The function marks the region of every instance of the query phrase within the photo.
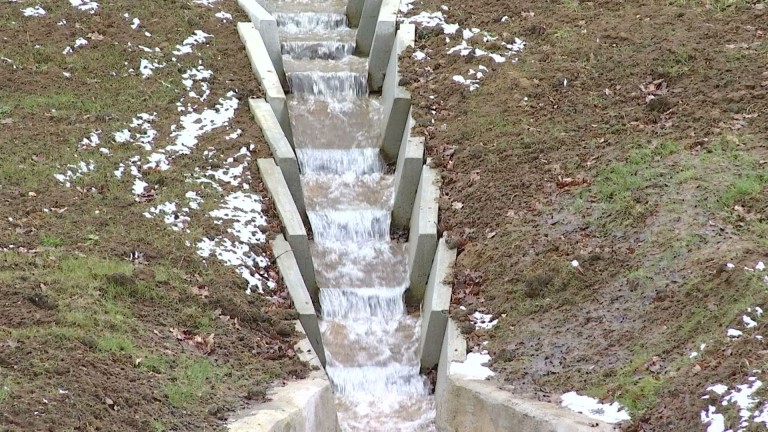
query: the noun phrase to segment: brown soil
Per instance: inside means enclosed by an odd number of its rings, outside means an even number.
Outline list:
[[[768,154],[764,143],[768,126],[761,119],[768,111],[767,27],[768,10],[763,2],[736,2],[720,11],[704,2],[610,1],[481,1],[473,2],[416,2],[416,10],[435,11],[447,4],[446,22],[487,30],[509,44],[516,35],[528,43],[515,64],[444,54],[461,40],[454,36],[449,44],[440,30],[419,29],[415,48],[430,56],[421,62],[404,55],[405,79],[413,95],[420,132],[426,136],[429,155],[442,170],[441,229],[459,248],[453,302],[468,309],[453,311],[460,321],[476,310],[501,318],[492,331],[468,329],[474,347],[488,339],[494,369],[513,391],[556,402],[561,393],[573,390],[625,404],[634,418],[629,430],[660,431],[702,430],[699,414],[706,404],[699,398],[706,386],[720,381],[730,386],[745,378],[738,365],[764,363],[753,341],[727,342],[724,329],[737,324],[747,306],[765,306],[767,298],[761,276],[739,270],[767,257],[765,238],[768,178],[760,173]],[[454,82],[451,78],[481,64],[490,68],[476,92]],[[494,52],[500,47],[477,36],[469,44]],[[690,361],[687,354],[707,341],[706,355]],[[734,262],[738,271],[719,271],[726,262]],[[652,85],[666,90],[646,99]],[[739,416],[726,417],[734,427]]]
[[[13,60],[0,62],[0,202],[0,431],[184,431],[223,430],[223,422],[235,410],[264,400],[267,387],[305,376],[308,369],[292,349],[297,339],[292,322],[296,317],[282,286],[265,295],[245,295],[246,282],[233,270],[214,259],[205,262],[183,240],[194,241],[224,230],[206,219],[204,212],[193,213],[193,233],[175,233],[159,219],[144,218],[146,208],[192,189],[185,176],[206,162],[200,153],[211,146],[226,156],[253,142],[253,160],[270,152],[247,106],[248,97],[262,95],[233,23],[213,16],[220,9],[233,14],[234,22],[247,20],[233,0],[221,0],[211,8],[185,1],[135,1],[105,2],[95,14],[79,11],[64,2],[39,2],[49,14],[43,17],[23,17],[20,10],[38,3],[12,2],[0,12],[0,56]],[[168,145],[168,129],[179,117],[176,106],[181,96],[180,72],[201,60],[212,72],[210,107],[229,90],[237,89],[241,104],[231,125],[203,136],[193,154],[175,159],[173,169],[160,173],[143,173],[158,186],[155,202],[137,203],[130,193],[130,179],[119,180],[110,174],[116,159],[141,152],[109,142],[112,133],[125,127],[140,112],[158,112],[156,147]],[[52,177],[67,164],[99,155],[76,152],[78,142],[94,130],[102,130],[102,139],[119,157],[98,160],[100,171],[76,181],[67,189]],[[146,56],[137,46],[162,47],[164,61],[170,61],[169,52],[197,29],[216,36],[209,44],[196,47],[196,53],[155,71],[155,76],[143,81],[137,71],[140,59]],[[79,37],[88,38],[89,45],[66,57],[61,52]],[[123,13],[140,18],[143,26],[133,31]],[[239,127],[244,133],[234,141],[223,139]],[[256,175],[252,175],[251,190],[264,191]],[[278,279],[271,265],[261,270],[270,278]],[[277,223],[267,198],[265,214]],[[206,206],[221,197],[208,191]],[[141,259],[130,262],[130,253],[140,251]]]

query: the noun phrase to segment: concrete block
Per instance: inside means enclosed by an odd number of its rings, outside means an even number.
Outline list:
[[[319,304],[318,291],[316,287],[312,292],[307,289],[291,247],[282,235],[278,235],[271,243],[272,249],[282,278],[291,298],[295,309],[298,313],[303,330],[321,364],[325,366],[326,360],[315,305]]]
[[[265,98],[273,110],[283,131],[290,142],[293,142],[288,112],[286,96],[279,77],[271,61],[265,45],[260,33],[257,31],[252,23],[238,23],[237,26],[240,38],[244,45],[253,70],[265,94]]]
[[[255,119],[259,125],[272,153],[274,160],[280,168],[293,198],[295,204],[303,220],[307,222],[299,167],[296,155],[290,143],[284,133],[273,110],[264,99],[252,98],[249,101],[250,108]]]
[[[396,228],[408,228],[414,205],[415,199],[424,161],[424,138],[411,136],[410,132],[413,119],[409,114],[406,128],[401,140],[395,172],[394,189],[394,202],[392,214],[392,226]]]
[[[238,4],[246,13],[249,17],[254,27],[260,34],[269,55],[269,57],[275,69],[282,84],[285,85],[286,81],[282,57],[281,46],[279,39],[278,28],[276,20],[257,0],[238,0]]]
[[[436,426],[438,432],[473,432],[477,431],[492,432],[607,432],[615,430],[611,425],[596,421],[557,405],[553,404],[520,398],[502,389],[493,381],[467,379],[450,373],[450,364],[456,362],[464,362],[467,357],[466,342],[453,319],[448,319],[441,354],[435,391],[436,413]]]
[[[238,413],[227,423],[227,431],[232,432],[339,432],[340,428],[335,404],[335,400],[329,380],[323,369],[319,368],[311,372],[307,378],[297,381],[288,382],[285,386],[273,388],[268,391],[270,401]],[[314,366],[321,366],[318,358],[314,355],[311,343],[304,337],[294,348],[300,358]],[[301,325],[297,323],[297,331],[301,332]]]
[[[346,8],[346,13],[349,23],[350,27],[358,27],[359,25],[365,0],[348,0]]]
[[[317,286],[307,232],[292,197],[281,171],[273,159],[257,159],[257,165],[262,179],[273,200],[277,213],[282,223],[286,240],[290,245],[306,286],[310,291],[314,291]]]
[[[449,316],[449,310],[451,301],[453,269],[457,254],[456,249],[449,249],[444,239],[440,239],[435,256],[429,278],[421,311],[422,322],[420,335],[419,352],[422,370],[429,370],[439,363],[447,323]]]
[[[380,9],[382,4],[382,0],[364,0],[360,15],[356,37],[356,46],[357,54],[361,56],[367,56],[371,52],[371,48],[375,32]]]
[[[437,170],[424,166],[422,170],[411,217],[408,245],[408,265],[410,285],[406,299],[407,304],[414,306],[419,305],[423,300],[427,282],[437,246],[437,227],[440,180]]]
[[[377,20],[368,60],[368,64],[369,84],[372,91],[377,92],[381,90],[383,83],[385,74],[395,43],[397,27],[397,16],[399,5],[399,0],[383,0]]]
[[[397,160],[402,134],[409,129],[406,124],[409,118],[411,103],[411,94],[405,87],[399,86],[400,76],[398,62],[399,55],[406,47],[414,45],[415,31],[415,26],[410,24],[403,24],[398,31],[387,67],[386,73],[381,90],[384,109],[382,142],[381,147],[383,156],[388,163]]]

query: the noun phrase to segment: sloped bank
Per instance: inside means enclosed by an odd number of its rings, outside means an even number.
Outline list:
[[[370,73],[385,71],[382,77],[369,77],[374,87],[380,87],[385,113],[383,128],[382,156],[395,166],[395,200],[392,218],[394,228],[408,228],[408,273],[410,286],[406,293],[408,305],[421,307],[422,325],[419,354],[423,371],[437,367],[438,376],[435,394],[437,406],[436,426],[439,431],[608,431],[612,428],[554,405],[515,398],[482,375],[465,373],[469,365],[466,343],[448,316],[452,287],[445,281],[450,279],[456,255],[438,235],[438,202],[440,195],[440,178],[438,170],[425,166],[423,139],[412,136],[411,100],[407,89],[399,85],[398,56],[405,48],[414,44],[415,28],[411,24],[394,24],[398,2],[374,0],[352,4],[348,11],[360,9],[362,14],[349,20],[361,23],[358,37],[369,52]],[[302,349],[311,361],[323,366],[324,354],[317,316],[318,304],[317,287],[305,223],[306,219],[297,163],[285,104],[282,65],[273,65],[275,45],[277,31],[269,11],[255,0],[239,0],[240,5],[252,19],[252,23],[239,23],[238,28],[255,73],[267,93],[266,101],[252,101],[251,108],[270,145],[274,159],[258,160],[259,170],[275,203],[286,236],[276,238],[273,245],[280,269],[299,316],[306,339]],[[323,370],[317,370],[308,378],[275,390],[271,402],[261,405],[231,424],[231,431],[259,430],[331,431],[339,428],[329,380]]]

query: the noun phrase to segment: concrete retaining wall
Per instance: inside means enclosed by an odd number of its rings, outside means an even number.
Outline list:
[[[296,155],[292,147],[279,124],[278,120],[270,106],[264,99],[252,98],[249,101],[249,106],[256,121],[259,125],[266,140],[276,163],[280,168],[290,191],[298,211],[304,221],[307,222],[299,167]]]
[[[440,180],[437,170],[424,166],[418,187],[411,217],[408,245],[408,266],[410,287],[407,293],[406,302],[410,305],[417,306],[422,302],[427,282],[438,242],[437,235],[438,203],[440,184]]]
[[[411,130],[414,120],[409,113],[405,130],[400,143],[400,148],[398,152],[394,184],[394,202],[392,214],[392,226],[399,229],[408,228],[414,206],[414,202],[424,161],[424,138],[411,136]]]
[[[553,404],[518,398],[501,389],[492,381],[467,379],[451,373],[451,363],[464,363],[467,357],[465,341],[454,321],[450,319],[447,324],[438,373],[435,396],[437,413],[436,422],[438,432],[510,432],[608,432],[614,430],[612,426],[593,420]]]
[[[244,10],[251,20],[254,27],[260,34],[262,38],[270,59],[277,73],[281,83],[285,86],[286,82],[284,69],[276,19],[260,4],[255,0],[238,0],[239,6]]]
[[[268,393],[270,401],[240,413],[226,426],[229,432],[340,432],[334,397],[330,383],[317,358],[313,353],[311,344],[305,337],[296,345],[295,349],[301,359],[317,367],[307,378],[299,381],[288,382],[285,386],[271,389]],[[297,323],[297,328],[300,332],[301,326]]]
[[[319,303],[317,287],[312,292],[307,289],[295,258],[290,246],[283,236],[279,235],[270,243],[281,275],[295,308],[299,315],[299,319],[304,332],[321,364],[325,366],[326,361],[318,319],[314,305]]]
[[[401,141],[404,133],[409,131],[406,125],[410,113],[411,101],[411,94],[406,88],[399,85],[400,79],[398,62],[399,56],[408,46],[413,47],[415,42],[415,26],[411,24],[403,24],[398,31],[390,55],[382,87],[382,100],[384,107],[382,150],[382,155],[388,163],[397,160]]]
[[[360,15],[356,37],[356,43],[357,55],[366,56],[370,53],[380,9],[382,4],[382,0],[364,0]],[[356,0],[352,0],[357,4],[360,3]]]
[[[237,26],[240,38],[244,45],[253,70],[265,94],[265,98],[274,112],[283,131],[290,142],[293,141],[288,113],[286,96],[278,74],[274,66],[271,61],[262,36],[252,23],[238,23]]]
[[[265,185],[274,202],[279,217],[282,223],[286,239],[290,245],[304,281],[310,292],[315,290],[317,286],[307,232],[280,169],[275,163],[273,159],[258,159],[257,164],[260,174]]]
[[[399,0],[382,0],[379,12],[376,22],[368,60],[369,76],[369,84],[372,91],[377,92],[381,90],[384,78],[394,45],[397,28],[397,16],[399,5]]]
[[[349,23],[350,27],[355,27],[359,26],[361,16],[365,0],[348,0],[346,8],[346,13]]]
[[[437,365],[440,359],[446,327],[449,316],[452,288],[452,280],[453,268],[457,254],[456,249],[449,249],[444,239],[440,239],[434,259],[421,309],[422,322],[418,354],[420,358],[422,370],[428,370]]]

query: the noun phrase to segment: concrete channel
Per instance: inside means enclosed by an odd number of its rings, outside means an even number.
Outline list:
[[[500,389],[493,381],[469,378],[452,372],[454,365],[460,365],[468,359],[466,342],[449,316],[453,269],[457,254],[438,235],[438,202],[440,195],[440,173],[426,164],[424,138],[414,136],[410,94],[399,82],[398,57],[407,47],[414,45],[415,26],[396,23],[399,0],[348,0],[344,11],[348,25],[358,28],[354,36],[355,54],[367,57],[367,88],[376,93],[381,109],[379,145],[380,157],[394,167],[390,213],[387,217],[393,228],[407,229],[409,233],[402,258],[407,286],[400,294],[408,305],[421,309],[420,320],[417,325],[416,368],[425,371],[438,369],[431,424],[427,430],[458,432],[512,431],[525,432],[608,431],[612,428],[556,406],[523,399]],[[270,243],[283,281],[298,315],[297,325],[303,336],[296,349],[303,360],[316,367],[309,377],[271,390],[270,401],[239,413],[227,426],[232,432],[271,431],[320,432],[346,430],[372,431],[376,428],[344,428],[336,393],[346,388],[334,382],[332,370],[338,369],[338,352],[323,344],[328,325],[323,323],[322,304],[345,295],[350,305],[366,301],[371,314],[381,313],[384,303],[390,304],[392,299],[378,298],[374,305],[365,288],[355,292],[320,286],[321,274],[313,252],[311,228],[322,213],[309,207],[305,189],[313,177],[307,175],[310,165],[302,164],[300,143],[295,142],[290,113],[291,97],[290,61],[284,59],[279,14],[267,0],[237,0],[251,21],[236,25],[254,73],[264,92],[264,98],[249,100],[250,109],[270,148],[273,158],[257,160],[258,170],[276,208],[284,232]],[[333,151],[325,150],[319,157],[333,157]]]

